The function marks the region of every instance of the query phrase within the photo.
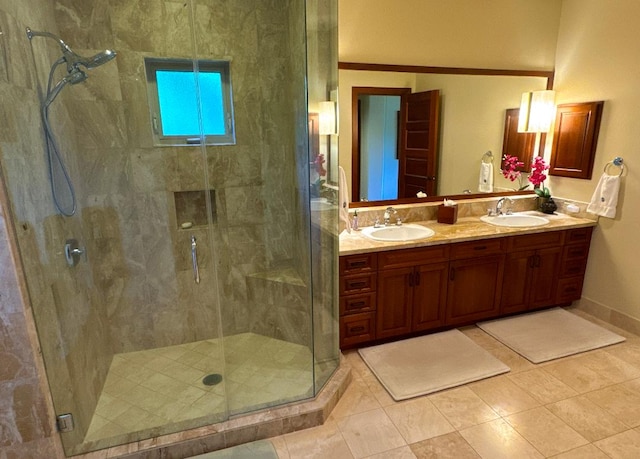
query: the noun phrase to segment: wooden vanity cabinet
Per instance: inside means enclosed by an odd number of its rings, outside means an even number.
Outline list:
[[[563,231],[554,231],[527,235],[510,237],[507,241],[507,248],[508,252],[505,263],[505,271],[502,286],[501,313],[508,314],[551,306],[556,303],[556,294],[565,234]]]
[[[447,282],[448,255],[449,251],[447,244],[424,248],[400,250],[379,253],[378,292],[378,301],[376,317],[376,337],[380,339],[403,335],[418,331],[423,331],[440,327],[444,324],[444,310]]]
[[[504,266],[504,238],[496,238],[476,241],[452,244],[451,248],[447,291],[446,314],[446,325],[458,325],[464,323],[470,323],[499,315],[501,288]]]
[[[421,332],[466,324],[510,314],[570,303],[580,299],[593,227],[587,227],[424,247],[345,256],[340,257],[340,346],[344,348],[396,337],[404,337]]]

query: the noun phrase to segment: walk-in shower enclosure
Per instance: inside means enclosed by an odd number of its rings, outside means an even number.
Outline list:
[[[223,421],[233,416],[314,397],[339,364],[336,281],[338,212],[332,202],[336,175],[335,104],[337,97],[337,1],[301,0],[20,0],[0,0],[0,175],[10,200],[6,210],[15,228],[21,261],[65,451],[72,455]],[[63,55],[60,43],[49,36],[28,36],[26,28],[54,35],[86,58],[77,73],[63,61],[54,72],[53,85],[67,78],[47,108],[47,119],[60,156],[50,167],[42,116],[50,69]],[[68,211],[62,212],[54,206],[54,194]],[[73,186],[76,207],[71,209],[69,185]],[[115,50],[116,58],[103,59],[104,50]],[[102,65],[87,67],[92,57]]]

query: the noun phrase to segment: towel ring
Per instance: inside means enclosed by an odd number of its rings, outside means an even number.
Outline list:
[[[604,172],[608,174],[608,170],[611,166],[615,166],[620,168],[620,173],[617,175],[620,176],[623,174],[625,167],[623,163],[623,158],[619,157],[615,157],[612,161],[607,163],[604,168]]]
[[[487,151],[482,157],[481,161],[484,163],[492,163],[493,161],[493,155],[491,151]],[[484,160],[486,159],[487,161]]]

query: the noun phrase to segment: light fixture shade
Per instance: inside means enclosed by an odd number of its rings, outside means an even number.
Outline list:
[[[520,107],[518,127],[518,132],[549,132],[555,113],[555,92],[551,90],[545,90],[543,91],[538,91],[523,93]]]
[[[331,101],[324,101],[319,103],[319,135],[331,135],[336,134],[336,106],[335,102]]]

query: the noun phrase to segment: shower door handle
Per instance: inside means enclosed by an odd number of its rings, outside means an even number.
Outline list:
[[[191,236],[191,247],[192,263],[194,276],[194,280],[196,284],[199,284],[200,282],[199,270],[197,258],[197,247],[196,238],[195,236]]]

